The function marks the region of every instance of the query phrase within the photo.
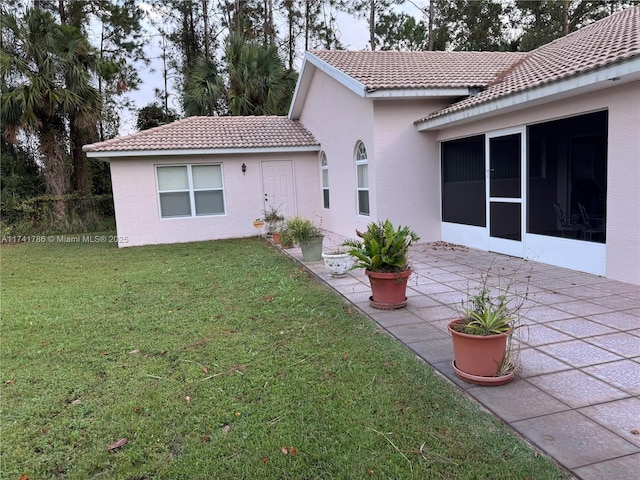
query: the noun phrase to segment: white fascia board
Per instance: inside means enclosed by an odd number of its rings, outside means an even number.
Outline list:
[[[417,131],[427,131],[488,117],[526,108],[536,104],[546,103],[559,97],[564,98],[612,86],[614,79],[623,83],[627,81],[636,80],[640,77],[640,58],[635,58],[629,61],[556,82],[551,84],[517,93],[512,95],[429,120],[424,120],[416,125]]]
[[[113,158],[136,157],[154,157],[169,156],[224,155],[278,153],[316,152],[320,151],[320,145],[312,146],[280,147],[250,148],[234,148],[212,149],[150,150],[128,151],[110,151],[86,152],[87,157],[91,158],[102,159],[108,161]]]
[[[412,99],[442,97],[455,97],[468,96],[470,95],[469,88],[429,88],[425,89],[382,89],[371,91],[366,93],[364,97],[378,99],[390,99],[407,98]]]
[[[312,63],[308,61],[308,57],[311,55],[306,51],[300,73],[298,78],[292,99],[288,116],[289,119],[297,120],[300,116],[304,102],[308,92],[314,72],[316,68]]]

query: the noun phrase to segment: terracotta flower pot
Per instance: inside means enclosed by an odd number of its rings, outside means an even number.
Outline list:
[[[461,323],[461,320],[456,320],[448,324],[448,328],[452,338],[453,344],[455,363],[455,367],[460,371],[466,373],[470,376],[483,377],[494,377],[498,372],[501,364],[506,354],[508,337],[511,333],[507,333],[485,336],[471,335],[456,331],[452,326]],[[461,377],[463,380],[470,381],[466,378]]]
[[[365,274],[369,277],[372,293],[371,302],[371,307],[382,309],[392,309],[401,308],[406,306],[406,293],[407,281],[412,272],[410,268],[405,271],[396,273],[388,273],[376,272],[365,270]]]
[[[272,239],[274,244],[281,244],[281,232],[272,232]]]

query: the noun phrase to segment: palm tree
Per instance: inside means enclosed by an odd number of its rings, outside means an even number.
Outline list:
[[[64,216],[64,203],[61,197],[70,190],[70,169],[66,160],[68,149],[68,122],[82,128],[95,124],[100,107],[100,98],[97,90],[90,85],[87,65],[88,45],[85,38],[59,26],[50,13],[39,8],[27,9],[22,19],[7,15],[2,17],[3,40],[0,56],[0,67],[3,73],[1,86],[2,92],[0,107],[2,124],[8,139],[15,143],[20,131],[35,133],[39,142],[44,178],[47,192],[59,198],[54,205],[54,211],[58,217]]]
[[[296,80],[296,73],[286,69],[275,47],[260,45],[246,40],[244,36],[237,34],[231,34],[227,41],[225,56],[228,65],[229,87],[229,104],[232,115],[284,115],[287,111],[289,102],[292,96]]]
[[[225,103],[226,94],[223,80],[218,71],[217,65],[212,61],[202,56],[196,63],[194,67],[187,73],[183,96],[183,105],[186,116],[201,115],[206,115],[210,116],[222,113],[226,110]]]

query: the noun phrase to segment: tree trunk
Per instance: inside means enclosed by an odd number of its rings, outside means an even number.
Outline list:
[[[429,3],[428,26],[428,48],[429,52],[434,50],[434,41],[433,26],[434,4],[434,0],[430,0]]]
[[[55,215],[60,219],[65,218],[65,206],[63,197],[69,190],[69,179],[68,170],[65,164],[63,152],[61,148],[62,140],[57,138],[55,131],[42,131],[40,135],[41,143],[41,149],[44,159],[43,173],[46,189],[49,194],[57,197],[53,207]]]
[[[210,59],[210,47],[209,30],[208,7],[208,0],[202,0],[202,9],[204,29],[204,41],[205,57],[208,62]]]
[[[375,51],[375,0],[371,0],[370,7],[369,27],[370,31],[370,41],[371,51]]]
[[[89,176],[88,160],[85,152],[82,151],[82,146],[89,142],[86,133],[74,125],[74,115],[71,115],[70,122],[70,135],[71,153],[73,168],[73,172],[74,188],[83,196],[91,195],[91,182]]]
[[[563,22],[562,26],[563,36],[566,36],[569,32],[569,0],[565,0],[562,7],[563,11],[563,17],[562,22]]]

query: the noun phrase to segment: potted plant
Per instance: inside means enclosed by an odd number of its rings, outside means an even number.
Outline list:
[[[513,353],[512,338],[519,319],[519,312],[528,295],[520,296],[510,293],[510,285],[501,292],[493,293],[487,284],[488,274],[484,278],[482,284],[477,293],[468,296],[461,309],[461,317],[449,323],[448,329],[452,338],[454,353],[453,369],[456,376],[467,382],[480,385],[501,385],[511,381],[515,374],[516,366]]]
[[[286,226],[286,223],[285,225],[281,230],[280,239],[280,243],[282,248],[291,248],[295,245],[295,241],[290,231]]]
[[[351,268],[363,268],[370,281],[372,291],[371,306],[381,309],[394,309],[406,306],[406,291],[407,281],[411,273],[408,261],[408,252],[411,244],[419,240],[418,235],[408,227],[398,226],[396,229],[388,219],[383,222],[371,222],[364,233],[356,230],[356,234],[360,239],[353,239],[343,242],[343,246],[349,247],[348,253],[356,259],[354,264]]]
[[[345,275],[353,263],[353,259],[345,247],[339,247],[322,253],[322,257],[325,267],[333,277],[341,277]]]
[[[267,209],[263,210],[263,217],[266,224],[266,233],[271,235],[275,243],[279,243],[280,237],[280,232],[285,218],[280,212],[279,208],[272,205],[270,205]],[[276,236],[278,237],[276,240]]]
[[[322,230],[310,220],[297,216],[289,218],[286,222],[285,228],[292,239],[301,246],[303,260],[310,262],[321,260],[322,246],[323,239]]]

